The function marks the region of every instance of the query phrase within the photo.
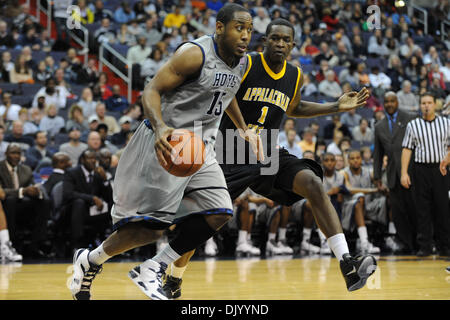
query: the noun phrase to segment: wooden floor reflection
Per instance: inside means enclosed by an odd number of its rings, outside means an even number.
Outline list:
[[[272,299],[278,300],[355,299],[411,300],[418,299],[450,300],[450,274],[446,273],[445,268],[450,265],[450,261],[432,257],[425,259],[407,256],[387,256],[379,258],[377,271],[369,280],[365,288],[351,293],[347,292],[336,258],[313,257],[300,259],[284,258],[263,259],[257,258],[247,258],[228,260],[209,259],[198,261],[192,261],[185,273],[182,290],[182,299],[197,299],[226,300],[234,299],[245,300]],[[67,285],[71,272],[71,264],[13,264],[0,264],[0,300],[59,300],[72,299]],[[104,271],[96,277],[92,289],[92,298],[96,300],[138,300],[147,298],[141,292],[127,277],[127,272],[138,262],[109,262],[104,265]]]

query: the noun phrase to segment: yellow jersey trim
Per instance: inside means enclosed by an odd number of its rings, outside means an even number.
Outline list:
[[[265,70],[267,74],[275,80],[279,80],[280,79],[284,76],[286,69],[286,61],[285,59],[284,64],[282,69],[279,73],[275,74],[270,68],[267,64],[264,58],[263,53],[260,52],[261,58],[262,63]]]
[[[247,69],[244,74],[241,80],[241,83],[243,83],[243,82],[246,78],[250,70],[252,65],[252,61],[251,56],[247,54],[248,61],[248,65]]]
[[[298,90],[298,86],[300,81],[301,75],[301,69],[298,67],[297,66],[298,71],[298,75],[296,83],[296,85],[293,97],[292,98],[293,100],[296,96],[296,94]]]

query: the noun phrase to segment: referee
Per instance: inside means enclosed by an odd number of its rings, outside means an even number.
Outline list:
[[[407,171],[413,149],[415,149],[415,163],[413,177],[414,184],[412,188],[417,210],[417,241],[419,248],[417,256],[423,257],[431,254],[433,237],[435,239],[437,248],[441,256],[450,256],[450,231],[449,192],[450,185],[448,177],[441,174],[440,164],[445,158],[450,147],[450,119],[435,115],[435,96],[428,92],[422,95],[420,99],[420,105],[422,116],[413,120],[408,123],[402,145],[401,172],[401,184],[408,189],[412,184]]]

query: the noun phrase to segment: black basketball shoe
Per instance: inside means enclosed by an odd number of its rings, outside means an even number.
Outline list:
[[[181,295],[181,287],[182,279],[176,278],[169,275],[167,275],[166,280],[162,288],[166,296],[170,299],[175,299],[180,297]]]
[[[343,260],[340,261],[340,265],[341,271],[345,279],[348,291],[354,291],[362,288],[365,284],[369,276],[375,272],[377,265],[376,259],[371,255],[360,255],[353,257],[348,253],[343,255]]]

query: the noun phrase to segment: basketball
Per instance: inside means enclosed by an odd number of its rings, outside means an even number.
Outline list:
[[[172,161],[172,157],[165,157],[167,164],[164,168],[171,174],[180,177],[186,177],[191,175],[198,171],[204,162],[204,144],[202,140],[199,136],[188,130],[184,129],[176,129],[168,139],[169,142],[175,151],[175,155]]]

